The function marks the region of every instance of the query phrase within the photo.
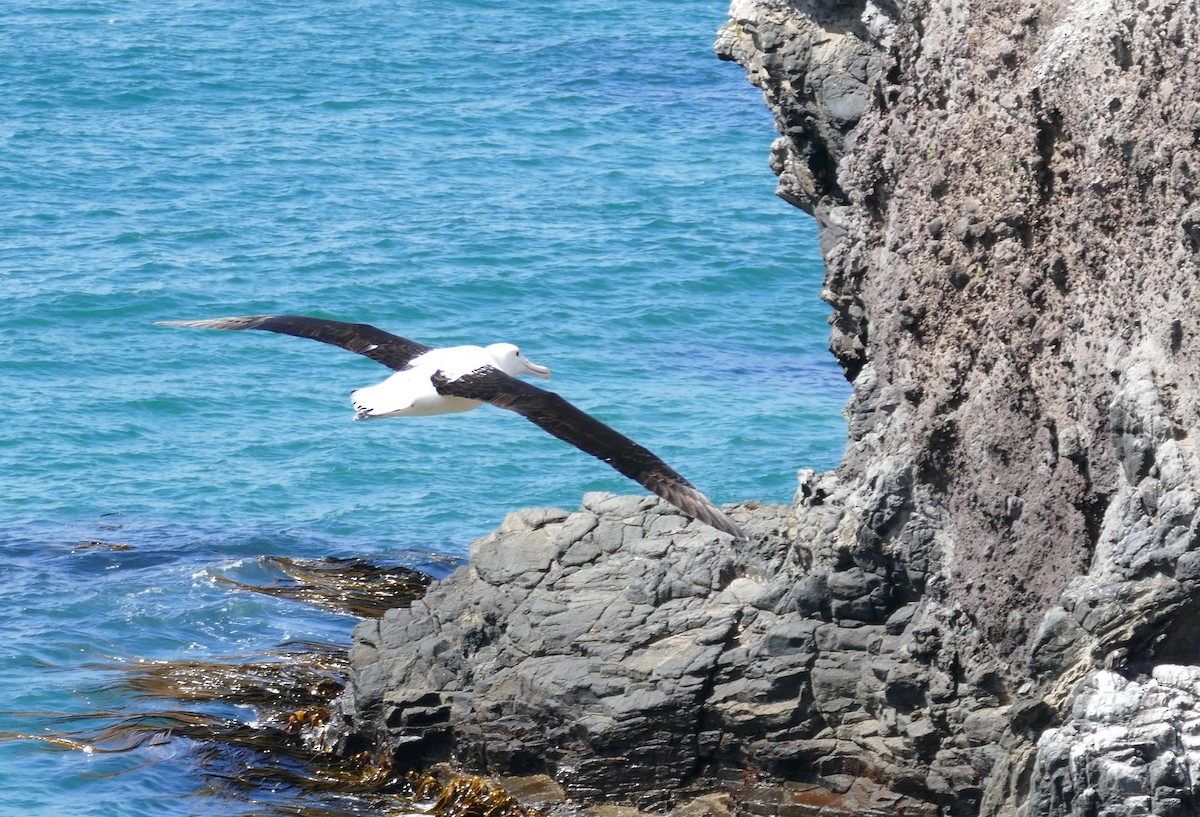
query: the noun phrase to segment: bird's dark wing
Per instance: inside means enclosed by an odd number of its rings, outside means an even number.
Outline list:
[[[429,351],[431,347],[394,335],[369,325],[343,322],[313,317],[289,315],[259,315],[188,321],[162,321],[158,325],[195,327],[226,330],[261,330],[307,338],[334,345],[365,356],[395,370],[405,369],[412,360]]]
[[[452,381],[439,370],[431,379],[438,392],[445,395],[484,401],[519,414],[558,438],[609,464],[618,471],[664,499],[690,517],[739,538],[746,538],[742,530],[688,481],[650,451],[582,411],[558,395],[517,379],[489,365]]]

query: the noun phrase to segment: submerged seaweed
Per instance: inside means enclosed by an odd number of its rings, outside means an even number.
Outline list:
[[[53,717],[59,728],[44,734],[3,733],[2,740],[35,740],[58,750],[77,750],[95,754],[124,753],[182,740],[209,781],[208,790],[240,797],[256,807],[254,812],[322,815],[355,814],[377,805],[376,798],[404,792],[405,780],[391,769],[390,758],[361,753],[345,756],[335,752],[337,735],[329,705],[342,688],[347,651],[323,645],[304,645],[313,652],[283,651],[251,661],[165,661],[107,665],[102,668],[120,677],[97,691],[102,697],[162,703],[162,708],[134,713],[111,710]],[[226,705],[253,706],[258,715],[251,722],[207,709],[177,708],[179,701],[220,709]],[[332,798],[342,797],[331,811],[323,801]],[[347,795],[366,795],[369,802],[360,802]]]
[[[124,676],[103,690],[140,699],[169,699],[183,701],[218,701],[232,704],[258,707],[269,711],[310,706],[330,700],[342,691],[348,666],[346,651],[324,645],[311,645],[301,657],[280,653],[265,660],[240,662],[148,661],[120,668]]]
[[[431,575],[407,566],[382,567],[358,558],[332,558],[313,560],[301,560],[272,556],[259,558],[259,565],[278,576],[268,584],[255,584],[220,575],[214,577],[216,581],[244,590],[307,603],[327,609],[366,618],[379,618],[389,609],[408,606],[414,600],[421,597],[432,580]]]

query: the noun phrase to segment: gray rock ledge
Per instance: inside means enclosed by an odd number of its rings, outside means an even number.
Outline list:
[[[432,587],[424,599],[354,630],[352,683],[344,707],[353,726],[376,745],[391,746],[402,763],[420,766],[452,758],[467,767],[503,774],[548,774],[580,802],[615,801],[661,810],[703,793],[758,779],[815,781],[838,793],[884,768],[894,777],[915,777],[924,793],[928,765],[935,757],[958,758],[941,771],[935,786],[957,797],[973,783],[1006,719],[997,683],[990,675],[961,679],[913,589],[869,559],[855,559],[837,547],[838,538],[857,524],[829,497],[835,478],[808,473],[805,499],[795,508],[747,503],[730,511],[751,539],[743,543],[680,516],[655,498],[588,494],[581,510],[533,509],[511,514],[496,532],[472,544],[469,564]],[[942,745],[945,720],[970,721],[970,739],[957,746]],[[879,796],[884,805],[921,805],[897,794]]]

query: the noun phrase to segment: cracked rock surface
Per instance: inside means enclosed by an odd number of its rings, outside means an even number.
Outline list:
[[[451,741],[460,759],[508,771],[551,771],[579,797],[616,797],[653,805],[672,801],[674,793],[701,779],[721,742],[721,708],[735,721],[750,719],[759,711],[735,711],[738,696],[725,672],[737,635],[782,604],[789,588],[771,580],[794,557],[787,507],[735,511],[735,519],[755,532],[753,548],[735,548],[730,537],[661,509],[657,499],[591,494],[577,513],[545,509],[513,513],[498,531],[472,545],[470,565],[434,587],[424,600],[355,630],[357,710],[385,726],[391,740],[434,757]],[[775,633],[779,651],[800,669],[808,637],[789,631]],[[763,688],[788,681],[769,677]],[[653,774],[629,774],[634,767]]]

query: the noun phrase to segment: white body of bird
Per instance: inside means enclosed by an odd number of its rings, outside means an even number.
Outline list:
[[[438,392],[431,379],[435,372],[441,371],[445,377],[452,381],[487,366],[492,366],[512,376],[530,374],[547,379],[551,377],[550,369],[527,360],[514,344],[496,343],[487,347],[463,346],[434,349],[414,359],[407,368],[396,372],[381,383],[354,391],[350,397],[356,410],[355,420],[379,419],[400,416],[426,416],[470,411],[483,405],[482,401],[444,395]]]

